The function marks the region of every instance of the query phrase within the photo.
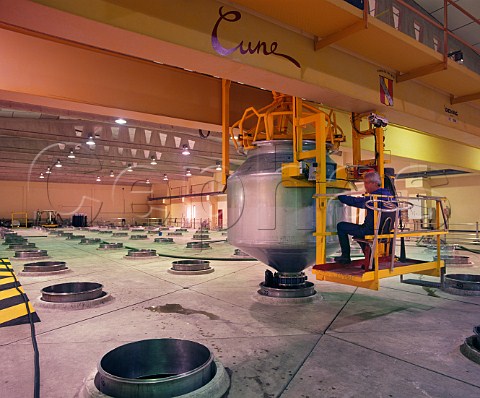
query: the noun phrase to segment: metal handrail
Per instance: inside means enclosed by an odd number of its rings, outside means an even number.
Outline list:
[[[462,8],[462,7],[451,0],[444,0],[444,22],[442,24],[418,10],[411,5],[405,2],[405,0],[395,0],[395,3],[400,4],[425,21],[443,31],[444,40],[443,47],[443,55],[444,63],[446,64],[448,57],[448,38],[451,37],[458,41],[477,54],[480,55],[480,50],[474,47],[448,29],[448,5],[452,5],[478,25],[480,24],[480,20]],[[369,11],[369,1],[364,1],[364,14]]]

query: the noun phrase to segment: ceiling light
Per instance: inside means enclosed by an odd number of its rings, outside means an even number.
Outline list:
[[[89,135],[89,137],[87,141],[86,142],[87,145],[91,146],[95,145],[95,143],[93,139],[93,136],[91,135]]]
[[[151,160],[150,164],[152,165],[156,165],[157,163],[154,156],[151,156]]]
[[[164,174],[163,180],[166,181],[168,181],[168,177],[167,174]]]
[[[148,179],[146,179],[146,184],[150,184],[150,180]]]
[[[114,177],[114,173],[112,169],[110,172],[110,177]]]
[[[186,145],[183,145],[182,155],[190,155],[190,152],[188,148],[188,145],[184,144]]]
[[[63,167],[62,166],[60,159],[57,159],[57,162],[55,163],[55,167],[59,168]]]
[[[126,120],[122,118],[119,118],[115,120],[115,123],[122,125],[126,124],[127,122]]]
[[[218,161],[216,163],[216,171],[221,171],[222,169],[221,163],[222,162]]]
[[[39,178],[42,179],[44,179],[45,178],[43,173],[40,173],[40,174]]]
[[[127,172],[128,170],[128,172],[132,172],[133,170],[131,164],[128,164]]]
[[[186,169],[186,176],[188,177],[192,176],[190,169]]]
[[[75,157],[75,155],[73,149],[70,149],[69,153],[67,157],[71,159],[74,159]]]
[[[51,170],[50,166],[48,166],[46,172],[46,174],[51,174]]]
[[[97,176],[96,180],[97,182],[101,182],[101,180],[100,176]]]

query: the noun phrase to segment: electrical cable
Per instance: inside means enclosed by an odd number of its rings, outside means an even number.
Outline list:
[[[462,250],[468,251],[476,254],[480,254],[480,250],[472,249],[466,247],[462,245],[459,245],[459,249]]]
[[[15,289],[18,291],[24,302],[27,310],[28,318],[30,324],[31,334],[32,343],[34,352],[34,398],[40,398],[40,373],[39,356],[39,352],[36,337],[35,327],[32,315],[28,303],[28,299],[25,293],[20,290],[19,287],[20,285],[13,271],[13,268],[9,267],[7,263],[1,258],[0,259],[1,263],[9,270],[14,280]]]

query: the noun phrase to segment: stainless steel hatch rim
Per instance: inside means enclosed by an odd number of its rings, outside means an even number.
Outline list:
[[[42,295],[41,299],[48,302],[65,303],[94,300],[100,297],[104,294],[102,284],[94,282],[68,282],[45,287],[41,291]]]
[[[58,261],[38,261],[40,262],[26,263],[25,262],[23,272],[51,272],[63,270],[67,269],[66,262]]]
[[[467,296],[480,296],[480,275],[470,274],[447,274],[444,278],[444,285],[442,290],[448,293]]]
[[[167,339],[149,339],[126,344],[116,348],[102,357],[97,366],[98,373],[95,377],[95,385],[101,393],[117,397],[147,398],[162,396],[176,396],[189,393],[202,387],[212,380],[215,375],[216,369],[212,354],[208,348],[201,344],[189,340]]]

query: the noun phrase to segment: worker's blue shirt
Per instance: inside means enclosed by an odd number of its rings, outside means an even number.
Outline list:
[[[390,191],[384,188],[379,188],[367,196],[357,197],[346,195],[339,195],[338,198],[341,202],[347,205],[359,208],[366,209],[366,214],[365,219],[363,225],[366,228],[366,234],[373,233],[374,229],[374,211],[366,207],[365,204],[369,201],[374,199],[372,195],[380,195],[376,199],[381,201],[377,203],[377,208],[382,208],[385,206],[380,202],[385,201],[393,201],[394,197]],[[394,218],[394,214],[390,213],[383,213],[381,219],[381,223],[380,225],[382,229],[383,224],[383,220],[388,217]],[[390,226],[393,227],[393,222]]]

